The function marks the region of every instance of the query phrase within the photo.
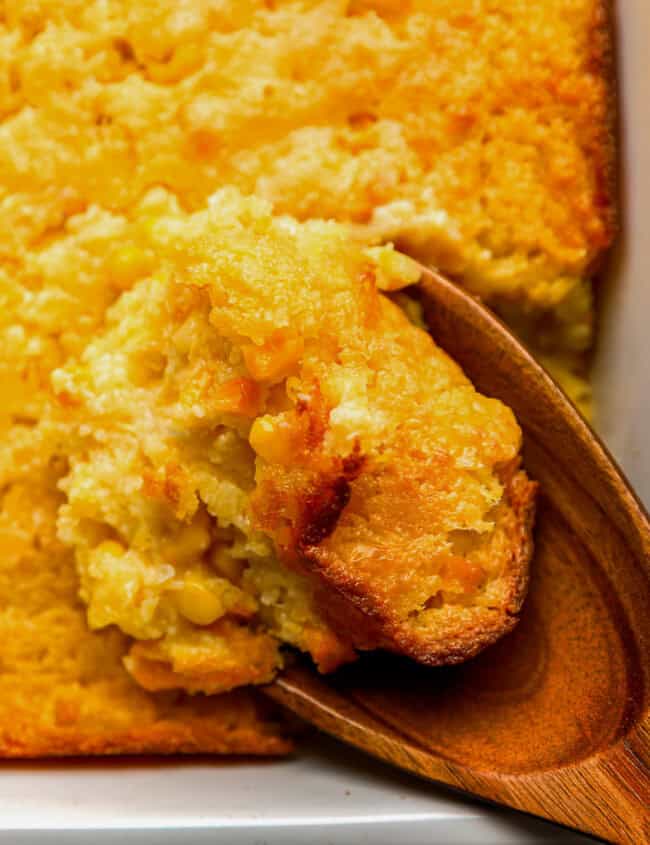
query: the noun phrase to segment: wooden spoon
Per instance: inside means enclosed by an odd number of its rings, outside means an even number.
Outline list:
[[[524,432],[524,460],[528,473],[541,484],[530,592],[515,631],[469,663],[452,668],[428,669],[389,655],[370,655],[333,676],[322,676],[302,663],[287,669],[266,693],[321,729],[400,768],[511,807],[626,845],[650,843],[650,527],[646,513],[600,441],[549,376],[495,316],[469,294],[427,269],[419,289],[427,321],[436,342],[458,362],[481,392],[500,398],[514,410]]]

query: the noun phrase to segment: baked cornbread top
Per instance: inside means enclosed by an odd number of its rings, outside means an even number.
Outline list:
[[[212,195],[206,210],[187,214],[172,194],[159,188],[147,196],[137,249],[152,269],[107,310],[105,327],[50,377],[51,405],[34,434],[69,463],[58,520],[60,539],[75,551],[90,627],[116,625],[136,640],[125,663],[136,679],[149,690],[176,687],[213,692],[271,679],[282,661],[278,643],[287,642],[310,652],[324,671],[354,657],[354,649],[382,646],[434,663],[467,658],[513,625],[524,594],[529,548],[528,525],[532,487],[516,469],[521,435],[511,411],[497,401],[480,396],[452,361],[378,289],[395,290],[418,281],[418,265],[388,246],[363,246],[339,224],[271,216],[271,206],[229,188]]]
[[[0,255],[4,265],[29,273],[31,290],[43,283],[37,270],[23,266],[58,239],[67,222],[83,211],[130,213],[150,187],[169,186],[186,210],[199,209],[214,190],[227,183],[269,199],[276,210],[299,218],[330,217],[366,226],[453,274],[548,344],[574,350],[586,347],[590,334],[590,298],[586,271],[612,237],[608,176],[611,148],[608,136],[605,20],[596,0],[483,0],[252,2],[43,0],[7,4],[0,25]],[[101,320],[83,293],[64,288],[56,307],[89,314],[91,322]]]

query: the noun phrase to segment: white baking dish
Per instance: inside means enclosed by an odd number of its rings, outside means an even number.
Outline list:
[[[83,761],[64,764],[8,765],[0,769],[0,844],[11,845],[174,845],[339,845],[418,845],[476,843],[482,845],[512,845],[565,842],[574,845],[592,841],[566,832],[557,839],[557,827],[510,812],[492,809],[394,771],[323,737],[303,747],[295,759],[270,763],[209,760],[193,761]]]
[[[0,764],[0,844],[5,845],[97,843],[101,845],[188,843],[223,845],[361,845],[395,845],[474,843],[478,845],[531,845],[535,843],[576,843],[592,841],[518,814],[494,809],[393,771],[324,738],[302,748],[294,759],[272,763],[203,761],[100,761],[58,764]],[[650,449],[646,443],[650,422],[650,281],[650,166],[650,61],[650,3],[646,0],[618,0],[619,59],[623,133],[625,234],[606,285],[601,336],[596,363],[596,390],[598,425],[605,439],[646,502],[650,502]]]
[[[602,321],[596,360],[595,379],[598,429],[646,504],[650,503],[650,449],[647,444],[650,424],[650,254],[650,69],[648,50],[650,43],[650,4],[645,0],[617,0],[618,53],[622,160],[621,174],[622,232],[605,281],[601,306]]]

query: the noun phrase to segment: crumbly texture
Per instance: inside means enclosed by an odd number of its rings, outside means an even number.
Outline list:
[[[445,271],[493,304],[539,349],[555,356],[557,373],[576,367],[592,336],[591,269],[612,238],[612,148],[608,92],[609,32],[602,0],[425,0],[323,0],[319,2],[160,0],[33,0],[7,3],[0,25],[0,228],[5,234],[0,250],[9,260],[57,239],[67,219],[85,209],[130,210],[152,185],[168,185],[188,211],[200,208],[215,189],[227,183],[270,200],[277,211],[300,218],[331,217],[365,227]],[[84,317],[101,321],[102,295],[97,291],[92,303],[68,281],[60,292],[56,314],[67,308],[67,296],[79,297]]]
[[[69,471],[59,484],[66,497],[58,516],[59,539],[74,549],[91,628],[115,625],[135,640],[124,664],[141,685],[152,690],[177,687],[212,693],[271,680],[282,663],[281,642],[309,652],[323,672],[354,658],[357,648],[384,647],[435,665],[468,658],[514,625],[526,587],[533,486],[517,468],[521,434],[511,412],[499,402],[478,395],[461,370],[377,288],[395,291],[420,279],[418,265],[389,247],[363,247],[339,224],[274,217],[267,203],[225,188],[211,197],[208,210],[186,214],[172,195],[159,189],[146,198],[147,220],[139,246],[151,256],[154,272],[121,295],[107,313],[106,326],[80,354],[50,375],[54,401],[37,430],[57,451],[63,430]]]
[[[116,627],[90,633],[86,621],[86,609],[78,597],[78,579],[73,555],[56,537],[57,511],[65,499],[56,486],[65,468],[64,461],[52,460],[44,471],[33,471],[3,488],[1,496],[0,539],[2,550],[0,561],[0,755],[7,757],[32,757],[52,755],[164,753],[285,754],[291,747],[282,724],[247,690],[211,699],[204,696],[190,696],[177,690],[153,695],[142,690],[127,673],[121,661],[128,645],[126,637]]]

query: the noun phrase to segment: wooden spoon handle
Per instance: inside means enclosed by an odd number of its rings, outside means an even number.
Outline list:
[[[650,724],[647,718],[644,724],[610,748],[595,756],[575,765],[527,776],[512,776],[502,780],[502,787],[508,785],[511,793],[505,803],[620,845],[647,845],[650,841]]]
[[[582,831],[592,834],[619,845],[638,845],[650,843],[650,723],[647,719],[642,725],[611,748],[594,757],[576,765],[532,777],[525,786],[525,805],[528,810]],[[515,793],[522,783],[514,786]],[[518,803],[515,797],[514,806]]]
[[[574,794],[567,795],[567,799],[572,805],[572,813],[585,814],[585,827],[600,836],[625,845],[637,845],[641,843],[650,843],[650,723],[648,719],[640,728],[600,756],[589,761],[584,767],[585,771],[576,771],[576,788]]]
[[[527,773],[476,772],[431,753],[424,747],[407,739],[356,702],[340,695],[316,676],[297,668],[290,668],[273,684],[265,688],[266,694],[321,729],[382,760],[424,778],[448,785],[595,836],[620,845],[647,845],[650,841],[650,719],[647,718],[625,737],[599,754],[581,762],[546,771]]]

